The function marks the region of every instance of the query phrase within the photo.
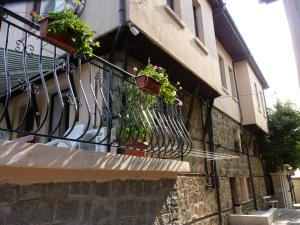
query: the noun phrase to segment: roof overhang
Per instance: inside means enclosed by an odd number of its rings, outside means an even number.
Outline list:
[[[248,47],[238,29],[228,11],[224,5],[221,0],[208,0],[211,6],[213,11],[214,28],[215,30],[216,36],[219,41],[230,55],[235,62],[241,61],[246,59],[259,80],[264,89],[270,88],[262,73],[256,62],[253,57]]]

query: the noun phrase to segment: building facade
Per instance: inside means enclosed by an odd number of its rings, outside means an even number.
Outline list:
[[[0,122],[2,131],[11,132],[12,139],[34,135],[34,142],[47,143],[50,137],[62,137],[76,121],[87,125],[90,129],[99,127],[102,118],[109,130],[102,153],[80,150],[83,145],[73,150],[70,146],[59,148],[48,145],[5,141],[1,141],[0,172],[1,176],[0,195],[0,224],[10,225],[31,224],[181,224],[229,224],[228,215],[241,210],[245,212],[263,207],[263,196],[267,194],[266,181],[260,151],[259,138],[268,131],[264,91],[268,85],[222,1],[216,0],[140,0],[84,1],[79,16],[97,32],[96,38],[101,42],[101,48],[95,49],[93,61],[74,57],[38,38],[39,32],[31,22],[30,11],[35,10],[42,14],[65,7],[65,1],[42,1],[6,3],[2,6],[1,41],[1,86],[3,90]],[[166,68],[172,83],[180,82],[183,89],[178,95],[184,104],[176,115],[177,106],[164,106],[162,112],[148,113],[157,117],[152,124],[155,146],[148,151],[147,157],[136,157],[117,154],[118,128],[114,126],[121,120],[119,106],[125,100],[123,91],[118,101],[119,87],[128,81],[119,78],[132,75],[134,66],[141,67],[150,59],[152,63]],[[133,114],[137,113],[133,104],[128,102]],[[17,12],[23,17],[27,21],[22,21],[16,16]],[[143,99],[138,99],[138,104],[143,105]],[[29,78],[22,83],[21,76]],[[96,85],[92,80],[103,81]],[[28,85],[20,91],[23,83]],[[59,58],[64,58],[64,63],[60,63]],[[108,92],[108,83],[112,87]],[[32,94],[34,88],[38,94]],[[174,144],[165,144],[174,140]],[[21,45],[24,49],[15,48]],[[76,103],[79,98],[78,108]]]

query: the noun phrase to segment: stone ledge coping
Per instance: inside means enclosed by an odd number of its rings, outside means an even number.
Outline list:
[[[153,172],[170,172],[174,173],[183,172],[189,172],[190,168],[189,163],[175,160],[137,157],[124,155],[119,155],[108,153],[93,152],[77,149],[53,147],[40,144],[21,143],[10,141],[0,141],[0,166],[33,168],[56,169],[87,170],[85,169],[104,171],[130,171]]]
[[[241,214],[243,215],[237,214],[230,214],[229,217],[230,225],[250,225],[248,224],[255,225],[271,225],[274,219],[274,215],[277,209],[278,208],[272,208],[266,211],[262,212],[261,212],[258,214],[246,214],[248,215]]]

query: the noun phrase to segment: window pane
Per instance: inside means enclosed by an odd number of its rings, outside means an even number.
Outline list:
[[[173,11],[174,9],[174,0],[167,0],[167,4]]]
[[[227,84],[225,71],[225,67],[223,58],[220,56],[219,57],[219,62],[220,70],[222,85],[226,90],[227,88]]]
[[[255,93],[258,106],[258,109],[261,110],[261,104],[260,103],[258,91],[256,83],[254,83],[255,89]]]
[[[229,67],[229,72],[230,78],[231,88],[232,96],[236,98],[237,96],[236,90],[236,86],[234,76],[233,70],[230,68]]]
[[[197,2],[193,1],[193,9],[194,19],[195,33],[196,37],[198,37],[200,39],[202,43],[205,43],[204,33],[203,20],[201,7]]]

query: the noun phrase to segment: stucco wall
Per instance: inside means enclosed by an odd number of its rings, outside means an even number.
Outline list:
[[[264,97],[264,93],[261,85],[253,71],[247,62],[247,61],[236,62],[235,64],[238,92],[239,92],[241,108],[242,112],[243,120],[243,125],[248,125],[255,124],[259,127],[265,132],[268,132],[267,117],[264,113],[262,107],[265,107]],[[259,111],[258,106],[254,82],[256,84],[259,97],[261,99],[259,94],[261,90],[263,101],[260,100],[261,109]]]
[[[221,81],[219,71],[215,36],[211,8],[208,2],[204,0],[199,1],[201,5],[203,14],[203,19],[205,38],[205,47],[209,50],[207,55],[195,41],[195,36],[194,31],[189,28],[192,21],[193,23],[191,15],[193,15],[191,4],[185,4],[182,9],[183,13],[177,17],[183,16],[179,20],[184,23],[184,26],[180,25],[177,19],[175,19],[166,9],[166,0],[148,1],[141,3],[137,1],[130,0],[129,11],[129,20],[135,25],[156,44],[167,52],[178,61],[192,71],[200,78],[214,89],[221,93]]]
[[[222,96],[219,97],[215,99],[214,106],[221,110],[221,111],[225,113],[238,122],[240,122],[240,113],[238,99],[237,97],[233,98],[233,88],[236,88],[231,86],[231,80],[229,72],[229,68],[233,70],[232,58],[230,56],[220,43],[217,40],[217,44],[218,54],[223,58],[225,66],[225,72],[227,87],[227,89],[222,88]]]

